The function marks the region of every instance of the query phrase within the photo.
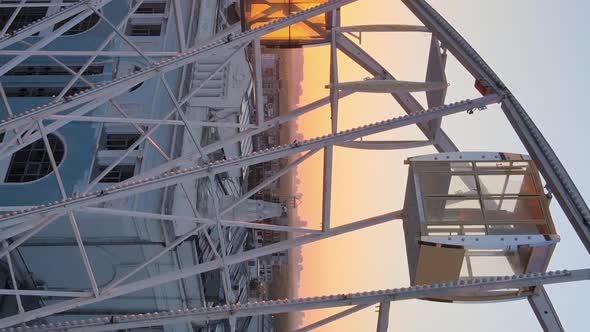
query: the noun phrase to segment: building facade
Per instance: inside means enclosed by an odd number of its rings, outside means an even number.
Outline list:
[[[268,120],[279,116],[281,84],[280,75],[280,55],[276,53],[262,53],[261,62],[264,119]],[[269,202],[279,203],[283,208],[283,214],[279,217],[265,219],[265,223],[277,225],[288,226],[289,222],[287,216],[287,197],[281,194],[281,183],[286,180],[280,178],[256,193],[253,198]],[[258,259],[258,280],[265,283],[270,284],[274,280],[278,270],[287,268],[289,262],[286,251],[266,256]],[[275,174],[287,164],[287,159],[278,159],[250,166],[248,170],[248,189],[252,188],[265,179]],[[252,137],[253,149],[259,151],[281,144],[281,129],[276,126],[262,133]],[[252,246],[258,248],[279,242],[287,239],[287,233],[271,230],[252,230]]]
[[[44,49],[47,55],[29,56],[0,77],[2,100],[1,119],[61,98],[67,98],[94,85],[126,76],[226,31],[236,22],[232,2],[180,0],[111,1],[63,33],[69,19],[57,23],[13,46],[17,50],[58,34]],[[67,216],[58,218],[11,254],[18,289],[87,292],[116,285],[138,266],[190,230],[195,224],[122,215],[120,211],[138,211],[155,214],[169,214],[194,217],[194,209],[212,217],[216,203],[229,205],[244,193],[247,170],[217,175],[213,181],[200,181],[153,191],[97,205],[95,211],[76,213],[74,221]],[[176,125],[163,125],[153,122],[140,125],[122,121],[93,122],[81,120],[71,122],[47,136],[60,177],[53,172],[50,155],[43,140],[39,140],[0,161],[0,207],[5,212],[91,190],[99,190],[133,178],[141,172],[156,168],[171,158],[196,153],[193,138],[205,145],[235,134],[242,128],[218,126],[200,126],[189,132]],[[225,64],[214,58],[204,58],[193,64],[138,84],[125,93],[92,110],[92,115],[108,119],[140,118],[145,119],[164,119],[176,106],[169,93],[180,99],[195,87],[202,87],[189,101],[183,109],[189,121],[234,122],[249,124],[253,107],[253,87],[250,68],[244,52]],[[230,300],[246,302],[250,294],[251,272],[247,264],[230,265],[229,280],[224,280],[219,270],[64,312],[63,316],[44,318],[41,324],[66,319],[84,319],[101,316],[209,306]],[[213,260],[222,248],[218,246],[221,236],[227,240],[227,255],[243,250],[248,233],[244,228],[222,228],[222,233],[212,226],[205,236],[193,235],[128,279],[133,281]],[[0,8],[0,25],[9,33],[64,9],[56,4],[75,5],[76,1],[30,1],[38,6]],[[277,216],[282,213],[279,205],[266,205],[251,199],[239,205],[233,217],[247,219],[249,214]],[[227,328],[227,323],[214,322],[172,325],[147,329],[141,331],[196,331]],[[250,138],[225,146],[221,153],[209,155],[212,160],[238,156],[253,151]],[[27,296],[22,304],[24,312],[59,302],[63,299],[41,296]],[[4,317],[17,314],[21,308],[14,295],[0,295],[0,315]],[[63,118],[57,117],[25,132],[5,132],[0,137],[4,142],[19,140]],[[7,264],[3,260],[0,269],[1,288],[13,288]],[[76,232],[81,236],[93,275],[89,277],[79,250]],[[0,63],[3,69],[15,60],[9,56],[0,54]],[[246,331],[251,319],[242,319],[237,326]],[[76,116],[78,109],[72,109],[67,115]],[[120,34],[114,33],[112,25],[119,28]],[[153,140],[143,138],[146,131]],[[103,211],[113,213],[106,218]]]

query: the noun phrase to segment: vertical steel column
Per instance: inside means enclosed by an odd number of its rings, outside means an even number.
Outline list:
[[[339,10],[333,10],[331,13],[332,20],[330,44],[330,111],[331,133],[333,134],[337,132],[339,96],[338,81],[338,68],[336,40],[337,32],[335,28],[339,26],[338,18]],[[333,151],[334,147],[331,145],[324,148],[323,173],[322,209],[322,230],[327,230],[330,228],[332,191],[333,160]]]
[[[563,332],[564,329],[544,287],[545,286],[540,285],[535,288],[535,294],[528,297],[528,301],[530,304],[541,326],[545,332]]]
[[[378,315],[377,327],[376,331],[379,332],[387,332],[389,324],[389,317],[390,303],[389,301],[385,301],[380,303]]]
[[[264,123],[264,112],[263,93],[262,58],[261,60],[262,55],[261,50],[260,38],[255,38],[253,42],[254,67],[255,71],[254,77],[255,83],[255,94],[257,117],[257,125],[260,126]]]
[[[351,59],[377,78],[391,79],[395,81],[395,77],[365,51],[341,33],[337,38],[338,48]],[[407,114],[414,114],[423,110],[423,108],[417,100],[409,93],[396,93],[392,95],[397,101]],[[455,152],[459,151],[453,142],[443,130],[439,130],[434,146],[439,152]],[[426,123],[419,123],[417,126],[429,140],[434,140],[434,135]]]

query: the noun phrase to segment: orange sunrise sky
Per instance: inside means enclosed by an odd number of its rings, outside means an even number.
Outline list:
[[[579,139],[573,126],[582,132],[587,121],[572,122],[571,118],[588,116],[579,110],[585,99],[573,99],[570,86],[561,83],[583,78],[579,63],[585,63],[584,52],[577,52],[574,46],[586,39],[580,35],[588,28],[572,28],[569,18],[576,17],[579,25],[587,25],[574,8],[543,0],[543,6],[532,0],[515,3],[507,0],[490,1],[430,0],[431,4],[445,16],[482,55],[512,89],[557,151],[581,188],[589,183],[578,150],[584,147],[570,143]],[[301,297],[400,287],[409,285],[404,239],[401,221],[391,222],[302,247],[303,266],[295,296]],[[332,226],[337,226],[402,208],[407,172],[403,162],[407,157],[437,152],[430,148],[395,151],[372,151],[335,148],[332,194]],[[479,304],[444,304],[426,301],[413,300],[391,303],[389,328],[396,331],[423,331],[442,330],[465,331],[536,331],[540,328],[526,300]],[[430,33],[367,33],[362,36],[362,47],[400,80],[423,81],[425,77]],[[463,151],[501,151],[526,153],[508,122],[497,106],[472,116],[458,115],[443,119],[443,127]],[[389,95],[357,93],[340,100],[338,129],[343,130],[405,114],[400,107]],[[359,0],[341,10],[342,25],[369,24],[419,24],[418,20],[398,0]],[[302,95],[289,106],[293,109],[329,95],[324,86],[329,82],[329,46],[316,46],[294,51],[303,53],[303,66],[300,70]],[[322,155],[321,151],[297,168],[298,185],[296,190],[303,196],[297,208],[298,217],[312,227],[321,228]],[[557,204],[552,202],[552,215],[563,241],[556,248],[549,269],[586,268],[589,260],[583,247]],[[566,329],[574,331],[584,310],[583,300],[588,292],[583,285],[565,284],[546,287]],[[472,78],[451,55],[447,62],[447,76],[450,84],[446,102],[477,97]],[[377,311],[371,307],[324,326],[315,331],[375,331]],[[329,106],[304,115],[297,122],[297,133],[307,138],[325,135],[330,129]],[[370,75],[340,52],[339,57],[339,82],[362,80]],[[405,127],[372,138],[391,139],[424,139],[415,127]],[[346,308],[306,311],[301,327]],[[549,27],[543,23],[554,19],[563,24]],[[555,109],[570,114],[564,117],[553,116]],[[289,91],[296,91],[297,82],[288,82]],[[413,94],[425,106],[423,94]],[[550,42],[560,47],[547,48]],[[565,101],[572,105],[563,109]],[[540,100],[539,95],[552,97]]]
[[[302,248],[303,268],[300,277],[300,287],[297,295],[302,297],[355,291],[379,289],[408,284],[404,244],[401,225],[398,220],[379,226],[307,245]],[[403,164],[403,158],[410,152],[369,151],[335,148],[332,195],[332,227],[402,208],[406,169]],[[405,79],[423,79],[430,36],[421,33],[417,41],[415,35],[367,34],[363,36],[362,47],[390,69],[401,63],[412,63],[412,67],[396,68],[395,72]],[[339,108],[338,129],[342,130],[404,114],[391,96],[380,94],[356,94],[340,100]],[[323,157],[321,151],[297,168],[297,175],[300,182],[297,191],[303,195],[297,210],[300,219],[308,222],[308,226],[321,228],[321,215],[322,169]],[[303,71],[302,91],[297,107],[327,96],[329,92],[324,86],[329,82],[329,46],[307,47],[303,51]],[[361,1],[341,9],[342,25],[360,24],[370,22],[413,22],[413,16],[399,2],[392,2],[383,7],[384,1]],[[298,132],[306,138],[324,135],[330,130],[330,111],[328,106],[307,114],[297,121]],[[367,323],[375,324],[377,315],[372,309],[368,309],[323,327],[320,331],[361,331],[367,329]],[[361,80],[370,75],[342,54],[339,54],[339,81]],[[421,137],[417,129],[409,127],[397,130],[393,133],[380,134],[379,138],[413,139]],[[415,52],[392,52],[393,47],[377,47],[385,35],[390,41],[418,47]],[[308,324],[343,309],[332,310],[306,311],[304,323]],[[433,149],[415,149],[412,154],[427,153]],[[411,59],[421,50],[423,59]],[[383,10],[378,11],[372,10],[378,2]],[[382,262],[377,261],[377,257],[382,257]]]

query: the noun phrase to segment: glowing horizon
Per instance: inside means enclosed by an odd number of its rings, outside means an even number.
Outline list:
[[[297,295],[301,297],[387,288],[397,285],[405,285],[409,283],[406,271],[404,240],[397,235],[401,234],[401,225],[399,221],[389,223],[358,232],[315,243],[302,247],[303,267],[299,279],[300,286]],[[334,154],[333,186],[331,219],[333,227],[401,208],[405,183],[403,157],[405,153],[353,150],[336,148]],[[358,94],[340,99],[339,130],[370,123],[401,114],[401,109],[395,107],[393,97],[378,94],[364,95]],[[296,190],[303,195],[297,210],[299,218],[308,222],[308,227],[320,227],[322,200],[321,196],[323,156],[321,152],[298,167],[297,172],[300,181]],[[298,106],[303,105],[326,96],[329,92],[324,86],[329,83],[329,46],[303,48],[302,88],[304,93],[299,97]],[[307,138],[324,135],[330,131],[330,107],[326,106],[302,117],[297,122],[297,133]],[[367,329],[367,321],[376,324],[376,313],[369,309],[323,327],[319,331],[360,331]],[[343,24],[360,24],[372,12],[370,2],[358,2],[341,10]],[[361,80],[370,75],[342,54],[338,58],[340,66],[339,81]],[[307,311],[302,325],[307,325],[341,309]],[[396,132],[378,135],[382,137],[421,137],[415,128],[405,128]],[[374,252],[390,252],[397,259],[384,262],[376,269],[375,262],[370,258]],[[400,17],[405,12],[392,8],[400,5],[390,4],[387,20],[405,21],[412,18]],[[360,174],[380,174],[380,177],[367,177]],[[367,38],[365,43],[372,44],[371,38]],[[354,269],[350,269],[350,263],[354,262]],[[355,13],[354,17],[350,16],[351,11]],[[398,183],[403,178],[404,184]]]
[[[559,48],[546,51],[543,40],[550,37],[553,43],[567,44],[558,34],[548,34],[538,17],[549,19],[559,5],[553,5],[551,10],[542,11],[531,3],[514,4],[515,11],[508,14],[511,23],[490,28],[495,14],[498,18],[506,14],[507,3],[468,3],[453,1],[441,5],[431,1],[455,26],[477,50],[488,56],[489,62],[525,103],[540,93],[550,95],[559,90],[564,101],[571,95],[561,85],[560,66],[556,66],[551,80],[545,85],[528,84],[534,76],[540,83],[546,76],[536,69],[542,62],[546,66],[556,60]],[[394,222],[353,234],[302,247],[303,267],[297,296],[311,296],[405,286],[408,282],[404,242],[400,222]],[[335,226],[400,208],[403,201],[406,169],[402,162],[406,156],[435,152],[432,148],[395,152],[349,150],[336,148],[334,157],[332,222]],[[479,304],[443,304],[425,301],[392,302],[390,329],[429,331],[451,326],[457,330],[457,319],[465,322],[464,328],[472,329],[475,324],[490,320],[491,311],[497,319],[489,324],[477,325],[481,330],[496,331],[500,326],[504,329],[535,330],[539,325],[526,301]],[[362,47],[400,79],[420,81],[424,79],[429,34],[363,34]],[[444,126],[463,150],[525,152],[501,112],[492,110],[477,114],[477,122],[468,117],[453,117],[453,121],[446,121]],[[375,94],[367,96],[353,95],[340,101],[339,130],[382,120],[400,112],[391,97]],[[418,22],[400,2],[372,0],[363,0],[342,8],[342,24],[387,23],[413,24]],[[300,218],[307,221],[310,227],[318,227],[321,213],[322,155],[318,154],[297,168],[300,184],[296,190],[303,195],[298,211]],[[302,94],[293,108],[326,96],[329,71],[329,46],[304,48]],[[559,208],[553,202],[552,211],[562,236],[570,236],[570,240],[557,246],[550,268],[584,268],[589,259]],[[318,329],[317,331],[358,331],[375,330],[377,314],[372,307]],[[473,94],[473,80],[451,56],[446,66],[451,85],[446,99],[451,102]],[[329,106],[301,118],[297,123],[299,133],[306,137],[322,136],[329,131]],[[338,59],[340,63],[340,81],[364,79],[369,74],[342,55]],[[568,295],[580,294],[580,286],[547,286],[548,292],[555,288],[561,291],[551,293],[554,304],[569,307]],[[558,105],[546,106],[533,103],[536,108],[529,111],[548,123],[554,124],[552,112]],[[409,127],[379,136],[409,139],[422,139],[417,129]],[[344,309],[316,310],[306,312],[303,326]],[[561,144],[563,153],[575,161],[580,155],[567,149],[567,139],[554,139],[552,143]],[[559,311],[564,324],[564,317],[574,319],[578,310]],[[508,55],[497,46],[509,45],[520,52]],[[488,15],[479,23],[480,17],[462,14],[471,12]],[[531,50],[520,48],[524,39]],[[568,68],[572,63],[564,60],[562,65]],[[512,32],[519,28],[524,30],[513,36]],[[379,174],[379,176],[358,176],[362,174]],[[518,57],[517,61],[510,62],[510,57]],[[523,13],[532,13],[523,19]]]

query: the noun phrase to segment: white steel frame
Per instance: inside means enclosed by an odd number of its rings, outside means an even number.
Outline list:
[[[0,76],[30,56],[46,56],[70,72],[73,78],[53,101],[19,114],[13,114],[1,84],[0,96],[10,117],[0,120],[0,132],[15,133],[0,146],[0,158],[9,158],[15,152],[40,138],[45,142],[62,199],[36,206],[5,208],[0,220],[1,258],[6,257],[15,289],[0,289],[0,294],[16,296],[20,313],[0,320],[0,327],[12,331],[11,325],[26,331],[100,331],[216,319],[229,319],[233,329],[237,317],[341,306],[355,306],[299,330],[308,331],[373,305],[380,303],[377,331],[387,331],[390,301],[448,295],[464,290],[496,289],[509,287],[536,286],[537,292],[529,301],[545,331],[563,330],[542,284],[590,280],[590,270],[561,271],[519,276],[511,276],[317,298],[284,300],[240,304],[229,295],[224,306],[125,316],[115,316],[56,324],[24,326],[29,321],[216,269],[224,270],[224,288],[228,289],[228,266],[331,237],[399,219],[401,210],[336,227],[331,227],[331,195],[334,146],[362,149],[387,150],[412,148],[431,145],[441,152],[459,151],[440,126],[442,116],[485,109],[489,104],[499,104],[535,162],[586,247],[590,252],[590,211],[557,157],[514,96],[465,40],[425,0],[401,0],[424,25],[418,26],[383,24],[343,27],[334,19],[330,32],[330,80],[328,96],[270,120],[264,120],[262,107],[261,36],[323,13],[331,13],[336,19],[339,8],[356,0],[334,0],[249,31],[216,37],[202,45],[190,47],[179,10],[179,0],[172,0],[178,33],[179,47],[178,52],[144,52],[121,32],[128,19],[143,1],[138,1],[120,23],[110,23],[99,10],[111,0],[82,0],[17,31],[11,32],[0,38],[0,55],[15,55],[13,59],[0,66]],[[110,216],[139,217],[161,222],[166,220],[194,224],[192,228],[124,276],[101,288],[97,286],[75,215],[89,213]],[[217,200],[214,218],[203,218],[195,208],[191,217],[95,207],[99,203],[178,185],[197,179],[212,179],[215,174],[285,157],[295,158],[291,163],[246,193],[230,206],[220,211]],[[322,210],[321,230],[225,220],[224,215],[253,195],[309,158],[320,150],[324,151]],[[46,136],[71,122],[125,123],[134,125],[142,136],[80,193],[67,193]],[[89,280],[89,291],[17,290],[10,253],[61,216],[68,216]],[[237,54],[251,45],[254,57],[254,72],[258,117],[253,125],[191,121],[185,117],[185,105],[200,89]],[[217,247],[204,230],[213,225],[221,234],[226,226],[283,231],[301,235],[278,243],[230,255],[221,235],[221,252],[214,250],[216,259],[133,282],[127,279],[193,235],[203,234],[213,249]],[[426,82],[400,82],[347,35],[375,31],[432,33]],[[291,121],[324,105],[330,105],[331,133],[325,136],[279,146],[231,159],[210,162],[206,154]],[[368,88],[392,95],[407,114],[358,128],[338,131],[339,99]],[[160,80],[174,106],[162,119],[130,118],[114,99],[136,85],[153,78]],[[99,15],[113,30],[96,50],[47,51],[42,48],[92,13]],[[145,140],[167,160],[162,165],[146,170],[126,181],[99,191],[91,191],[98,181],[119,163]],[[489,93],[479,98],[445,104],[446,80],[444,73],[447,50],[478,80],[488,89]],[[81,75],[98,56],[142,57],[150,66],[126,76],[94,85]],[[181,68],[183,79],[187,78],[186,68],[202,56],[228,54],[221,65],[199,85],[184,94],[175,95],[164,77],[165,73]],[[197,156],[171,157],[151,136],[161,125],[184,126],[198,152]],[[371,73],[379,87],[360,82],[340,86],[338,75],[338,50]],[[359,141],[361,137],[414,124],[425,134],[425,140]],[[197,126],[232,127],[243,129],[232,137],[202,147],[190,129]],[[22,296],[51,296],[71,299],[29,311],[23,310]],[[35,44],[28,44],[26,38],[71,16],[70,21]],[[55,57],[89,55],[84,66],[76,73]],[[92,110],[106,103],[112,104],[122,117],[105,117],[90,115]],[[105,51],[107,44],[116,38],[123,39],[134,51]],[[66,93],[80,79],[91,88],[72,96],[64,97]],[[409,91],[427,92],[428,107],[423,107]],[[1,5],[3,7],[54,6],[61,4],[21,3]],[[25,50],[6,50],[16,43],[29,45]],[[5,34],[16,13],[2,29]],[[139,125],[150,125],[146,131]]]

